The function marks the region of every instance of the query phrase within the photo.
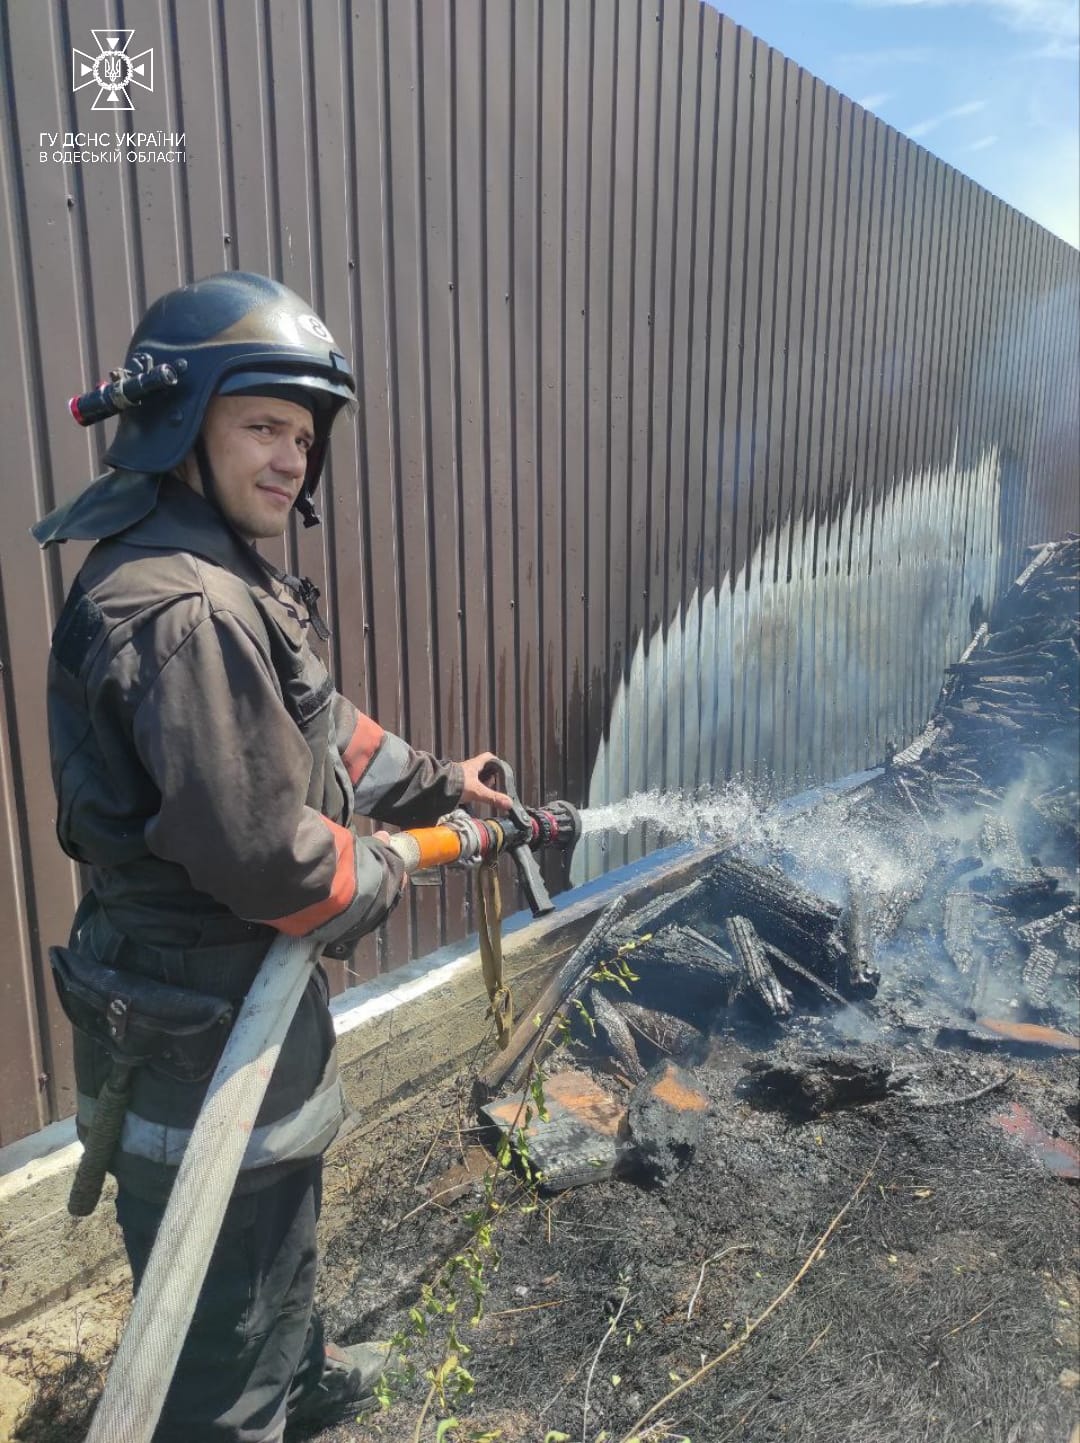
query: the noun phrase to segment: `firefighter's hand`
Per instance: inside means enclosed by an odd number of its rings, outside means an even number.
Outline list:
[[[495,754],[489,751],[480,754],[461,763],[464,774],[464,783],[458,805],[480,802],[487,805],[500,814],[508,813],[512,805],[511,799],[503,793],[494,790],[480,780],[480,775],[490,763],[497,760]]]

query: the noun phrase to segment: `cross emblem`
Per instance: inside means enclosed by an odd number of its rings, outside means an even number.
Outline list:
[[[95,29],[91,32],[98,46],[98,52],[95,56],[77,49],[72,50],[73,92],[95,83],[100,88],[91,108],[96,111],[133,111],[129,88],[133,84],[149,91],[153,91],[153,52],[151,48],[133,56],[127,53],[134,33],[132,29],[111,29]]]

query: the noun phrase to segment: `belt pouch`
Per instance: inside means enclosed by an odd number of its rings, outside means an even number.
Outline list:
[[[60,1002],[71,1024],[104,1047],[113,1061],[128,1066],[150,1066],[153,1070],[181,1082],[199,1082],[209,1077],[216,1065],[233,1020],[234,1008],[227,1000],[137,975],[90,959],[71,947],[52,947],[49,953]]]

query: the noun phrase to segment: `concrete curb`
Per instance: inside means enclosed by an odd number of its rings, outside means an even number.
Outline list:
[[[414,1095],[492,1046],[478,952],[467,942],[413,962],[340,995],[332,1004],[340,1067],[353,1127],[367,1127],[405,1104]],[[0,1151],[0,1328],[14,1326],[82,1287],[124,1255],[111,1204],[114,1192],[110,1179],[102,1203],[90,1218],[74,1219],[66,1211],[66,1200],[81,1150],[71,1118]],[[520,1016],[542,990],[548,978],[615,896],[627,895],[640,905],[659,892],[681,886],[715,847],[664,849],[561,896],[553,913],[537,920],[520,913],[504,923],[504,967]]]

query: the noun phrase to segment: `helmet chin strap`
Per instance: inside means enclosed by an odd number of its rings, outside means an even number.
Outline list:
[[[230,530],[234,530],[220,505],[213,473],[203,436],[200,434],[194,443],[193,452],[195,456],[204,498],[216,508]]]
[[[294,502],[294,507],[300,514],[305,528],[310,528],[321,524],[321,519],[316,508],[312,497],[304,487]]]
[[[328,641],[332,634],[318,610],[318,602],[321,595],[320,589],[308,577],[298,577],[281,571],[258,552],[252,541],[245,537],[232,525],[220,504],[212,468],[202,435],[195,440],[193,449],[205,498],[217,511],[223,523],[262,569],[271,577],[296,595],[307,611],[312,627],[321,640]],[[318,518],[310,499],[302,492],[313,520],[308,520],[308,512],[295,503],[303,516],[305,526],[318,524]]]

